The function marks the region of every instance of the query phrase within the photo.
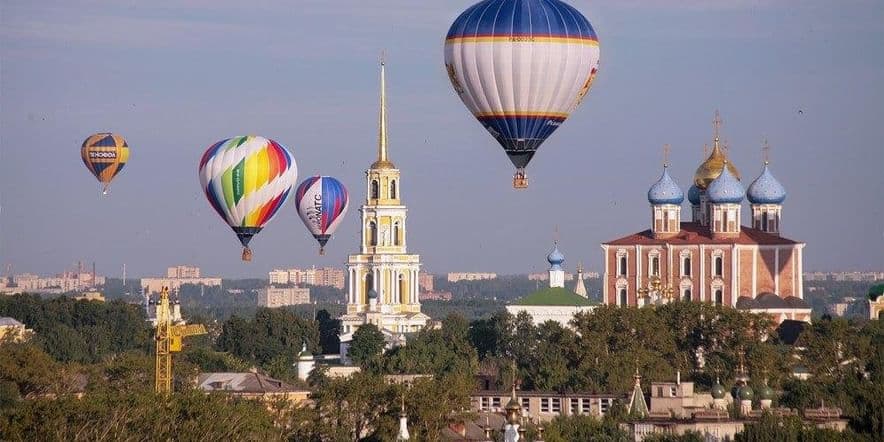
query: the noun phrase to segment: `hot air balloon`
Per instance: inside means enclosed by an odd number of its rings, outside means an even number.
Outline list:
[[[320,255],[324,255],[324,247],[343,219],[348,207],[348,192],[342,183],[333,177],[325,176],[314,176],[307,179],[299,185],[296,191],[295,201],[300,218],[320,245]]]
[[[243,247],[242,259],[250,262],[252,254],[249,248],[249,243],[253,236],[259,233],[285,203],[297,178],[297,165],[291,152],[275,141],[259,136],[240,136],[219,141],[208,148],[203,155],[199,167],[200,181],[208,201],[215,210],[230,226],[236,234]]]
[[[464,11],[453,23],[447,35],[444,52],[446,69],[454,89],[469,110],[501,145],[517,169],[513,183],[516,188],[528,187],[525,169],[540,146],[568,117],[586,95],[595,77],[599,61],[599,48],[596,34],[588,20],[574,8],[559,0],[483,0]]]
[[[86,138],[81,147],[81,157],[85,165],[89,170],[102,184],[102,194],[107,195],[110,183],[126,164],[129,156],[129,146],[122,136],[112,133],[96,133]]]

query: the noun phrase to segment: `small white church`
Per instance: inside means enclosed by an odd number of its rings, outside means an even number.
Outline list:
[[[565,257],[559,250],[556,243],[554,249],[546,258],[550,265],[549,272],[549,287],[525,296],[506,306],[506,310],[515,316],[524,311],[531,315],[534,324],[538,325],[551,320],[559,323],[564,327],[571,327],[570,322],[576,313],[592,311],[598,304],[588,298],[583,281],[583,271],[582,266],[578,266],[574,291],[565,288],[565,272],[563,268]]]

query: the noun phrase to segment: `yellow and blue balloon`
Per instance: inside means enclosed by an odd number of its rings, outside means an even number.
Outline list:
[[[99,181],[102,185],[102,193],[107,195],[110,183],[122,170],[128,161],[129,155],[129,147],[126,141],[122,136],[112,133],[96,133],[86,138],[81,147],[81,158],[87,168]]]

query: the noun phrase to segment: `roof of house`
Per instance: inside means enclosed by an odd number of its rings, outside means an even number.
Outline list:
[[[711,231],[708,227],[696,222],[682,222],[680,231],[677,235],[665,239],[659,238],[654,238],[651,230],[646,230],[604,243],[606,245],[658,245],[673,244],[677,245],[714,244],[774,245],[793,245],[800,244],[799,242],[751,228],[743,225],[739,236],[730,238],[713,238]]]
[[[242,393],[269,393],[299,391],[301,390],[284,382],[261,374],[249,372],[240,373],[238,372],[221,372],[217,373],[200,373],[197,383],[199,388],[205,391],[228,391]]]
[[[24,324],[11,317],[0,317],[0,326],[5,326],[20,327],[24,326]]]
[[[597,305],[597,303],[578,295],[570,290],[559,287],[550,287],[535,292],[519,299],[512,303],[513,305],[532,306],[588,306]]]
[[[736,308],[744,310],[771,309],[810,309],[811,307],[807,302],[800,298],[794,296],[790,296],[783,298],[773,293],[766,292],[759,295],[754,299],[747,296],[742,296],[737,299]]]

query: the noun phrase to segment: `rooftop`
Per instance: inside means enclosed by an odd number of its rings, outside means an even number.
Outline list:
[[[757,245],[797,245],[799,242],[767,233],[750,227],[742,226],[739,236],[732,238],[713,238],[710,229],[695,222],[682,222],[680,232],[673,237],[662,239],[654,238],[650,229],[604,243],[606,245],[649,245],[682,244],[686,245],[701,244],[734,244]]]
[[[300,389],[284,382],[261,374],[249,372],[219,372],[217,373],[201,373],[198,378],[198,388],[207,391],[227,391],[241,393],[270,393],[299,391]]]
[[[540,290],[515,301],[511,305],[554,306],[588,306],[597,305],[597,303],[578,295],[567,289],[559,287],[553,287]]]

